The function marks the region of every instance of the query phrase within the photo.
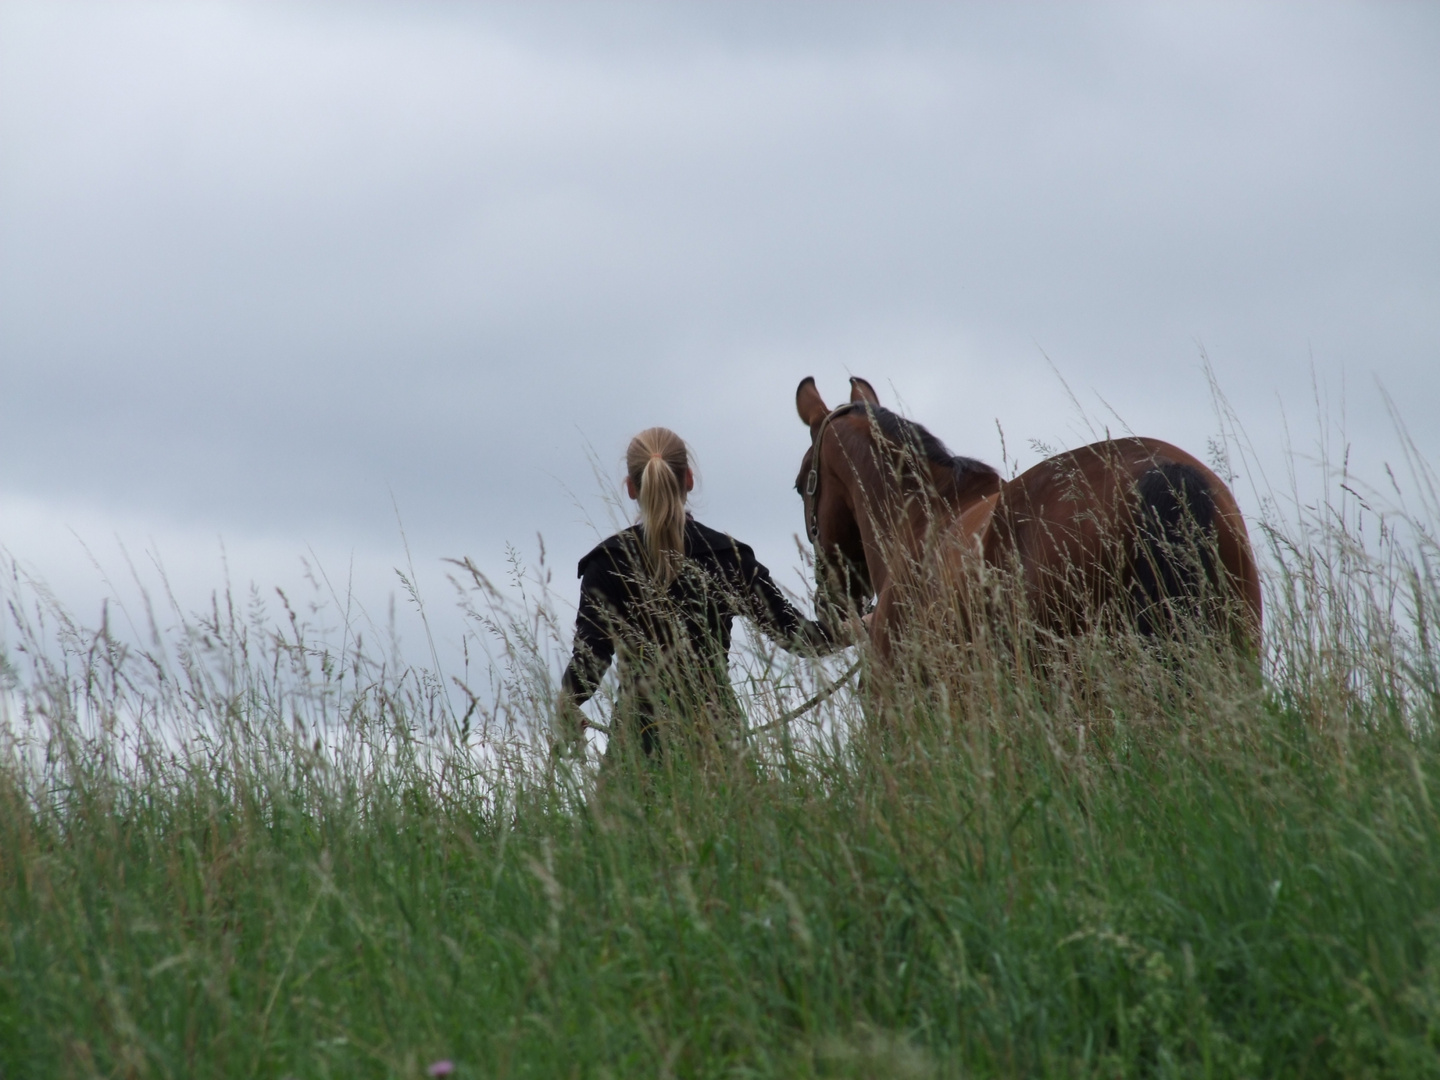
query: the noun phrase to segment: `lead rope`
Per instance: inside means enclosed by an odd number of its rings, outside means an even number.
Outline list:
[[[827,700],[846,685],[861,669],[862,659],[858,658],[836,680],[796,707],[785,711],[778,717],[765,723],[746,729],[744,733],[747,737],[759,734],[787,724],[815,708]],[[610,737],[612,733],[611,726],[583,717],[580,730],[591,729]]]
[[[857,658],[851,666],[837,679],[800,705],[783,713],[773,720],[746,730],[746,736],[756,735],[787,724],[808,712],[827,700],[854,677],[860,669],[863,660]]]

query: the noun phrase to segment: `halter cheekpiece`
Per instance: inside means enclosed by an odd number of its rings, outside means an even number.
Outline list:
[[[853,401],[841,404],[827,414],[820,423],[812,443],[811,464],[807,475],[804,493],[808,501],[807,530],[812,546],[818,546],[819,527],[818,516],[819,460],[820,447],[827,428],[832,420],[867,404]]]

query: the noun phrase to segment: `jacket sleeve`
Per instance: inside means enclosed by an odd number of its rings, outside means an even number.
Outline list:
[[[595,693],[608,668],[615,651],[613,630],[620,615],[621,598],[617,593],[617,574],[604,558],[596,557],[582,565],[580,600],[577,615],[571,658],[562,677],[562,687],[581,705]]]
[[[776,584],[767,568],[757,560],[752,549],[747,545],[737,542],[736,547],[740,560],[742,613],[750,618],[770,637],[788,651],[803,651],[824,655],[844,647],[845,643],[836,640],[829,630],[820,623],[806,618],[789,602]]]

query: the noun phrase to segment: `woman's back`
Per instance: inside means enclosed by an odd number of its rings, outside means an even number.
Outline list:
[[[573,703],[582,703],[594,694],[613,657],[618,660],[624,712],[636,714],[646,753],[654,750],[656,719],[664,713],[681,722],[719,713],[739,716],[728,678],[728,655],[734,617],[745,616],[787,649],[827,652],[837,647],[829,633],[794,610],[749,546],[692,519],[684,506],[694,481],[684,442],[666,428],[651,428],[635,437],[627,452],[627,492],[639,503],[642,521],[600,543],[580,561],[581,592],[572,657],[562,680],[564,692]],[[629,723],[619,716],[612,728],[623,730]]]
[[[765,633],[790,648],[830,649],[830,637],[790,605],[749,546],[688,517],[684,526],[684,555],[675,577],[666,585],[650,575],[644,555],[644,525],[631,526],[598,545],[580,561],[581,601],[576,623],[575,658],[567,672],[567,688],[589,696],[618,650],[623,681],[633,684],[642,665],[702,665],[706,676],[726,671],[734,617],[750,617]]]

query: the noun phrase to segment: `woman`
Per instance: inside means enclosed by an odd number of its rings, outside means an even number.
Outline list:
[[[728,677],[728,653],[734,616],[743,614],[790,652],[828,653],[844,645],[817,622],[806,619],[786,600],[750,547],[695,521],[686,511],[686,496],[695,483],[685,443],[672,431],[656,426],[634,437],[626,453],[628,495],[639,503],[640,522],[603,541],[580,561],[581,592],[572,657],[562,679],[562,710],[591,698],[613,657],[618,655],[622,702],[613,728],[617,739],[630,739],[635,727],[646,756],[659,750],[661,725],[680,724],[687,733],[716,737],[741,717]]]

